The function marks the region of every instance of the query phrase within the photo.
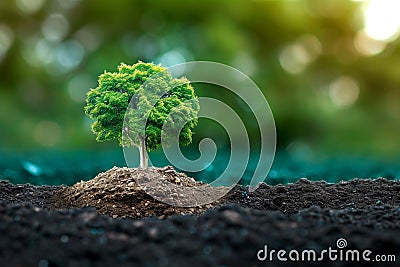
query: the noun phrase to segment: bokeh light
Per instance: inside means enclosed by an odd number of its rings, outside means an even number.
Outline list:
[[[5,55],[7,53],[13,42],[14,36],[13,32],[8,26],[0,24],[0,62]]]
[[[288,72],[294,74],[298,74],[302,72],[306,66],[317,58],[321,53],[322,49],[321,45],[319,41],[315,36],[311,35],[304,35],[297,39],[295,43],[290,45],[285,46],[280,54],[279,60],[282,67]]]
[[[16,5],[21,12],[25,14],[32,14],[39,11],[41,9],[45,2],[45,0],[16,0]]]
[[[356,49],[363,55],[368,56],[372,56],[381,53],[386,47],[387,43],[383,41],[374,39],[369,36],[364,30],[360,30],[357,34],[354,40],[354,44]]]
[[[340,77],[330,84],[329,89],[329,94],[331,99],[334,104],[340,107],[345,107],[353,105],[355,103],[359,96],[359,91],[360,91],[358,83],[353,79],[350,77]]]
[[[372,38],[376,40],[387,41],[391,41],[395,39],[398,35],[400,30],[400,18],[399,14],[400,6],[400,1],[396,0],[370,0],[366,2],[365,7],[364,14],[365,18],[364,25],[366,34]]]
[[[66,18],[61,14],[57,13],[49,15],[42,24],[42,32],[44,37],[49,41],[58,42],[64,39],[67,34],[68,34],[69,28],[69,23]]]

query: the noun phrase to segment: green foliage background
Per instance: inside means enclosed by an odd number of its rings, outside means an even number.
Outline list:
[[[391,41],[382,53],[372,56],[361,55],[354,45],[354,39],[363,25],[359,2],[339,0],[281,1],[245,0],[193,1],[170,0],[166,1],[106,0],[87,1],[79,0],[9,0],[0,2],[0,47],[10,46],[0,57],[0,145],[3,150],[21,151],[43,149],[81,150],[86,149],[107,149],[116,147],[116,143],[96,143],[90,130],[91,121],[85,117],[83,110],[85,95],[89,88],[96,87],[97,76],[107,70],[113,70],[121,61],[131,65],[139,60],[170,65],[184,61],[209,60],[231,65],[248,74],[262,89],[272,108],[277,124],[279,148],[295,154],[317,156],[333,153],[370,154],[381,156],[396,156],[400,150],[399,134],[400,96],[400,56],[399,39]],[[310,40],[321,52],[298,73],[289,72],[282,66],[282,52],[303,40]],[[351,106],[339,107],[329,98],[329,85],[342,76],[354,78],[359,87],[359,97]],[[249,116],[239,99],[222,90],[211,90],[205,85],[194,86],[200,95],[212,95],[232,104],[242,116]],[[211,129],[200,121],[195,138],[209,135]],[[250,121],[247,125],[251,134],[257,137],[257,128]]]

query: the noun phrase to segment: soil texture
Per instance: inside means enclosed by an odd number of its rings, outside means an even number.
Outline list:
[[[366,261],[333,261],[326,258],[321,262],[282,262],[277,259],[261,261],[257,259],[257,252],[267,245],[268,249],[301,250],[314,249],[318,252],[329,247],[337,249],[337,240],[341,238],[347,241],[345,249],[372,250],[371,259],[378,255],[394,255],[396,262],[370,262],[369,266],[399,266],[400,258],[400,181],[383,179],[359,179],[333,184],[322,182],[311,182],[304,178],[293,184],[271,186],[263,184],[253,193],[239,184],[218,202],[198,207],[176,208],[158,201],[147,195],[135,182],[131,175],[136,170],[116,167],[86,182],[81,182],[71,186],[51,186],[15,185],[5,181],[0,182],[0,266],[186,266],[368,266]],[[159,175],[167,182],[190,187],[198,186],[202,184],[167,167],[152,170],[154,175]]]

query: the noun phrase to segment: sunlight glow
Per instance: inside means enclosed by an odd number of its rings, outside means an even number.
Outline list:
[[[359,31],[355,37],[354,41],[354,45],[357,50],[357,51],[366,56],[371,56],[376,55],[382,52],[386,47],[387,43],[384,41],[374,39],[369,36],[362,30],[363,31]]]
[[[400,18],[399,14],[400,8],[400,0],[370,0],[365,2],[364,11],[364,29],[366,34],[370,37],[376,40],[385,41],[391,41],[398,37],[400,30]]]

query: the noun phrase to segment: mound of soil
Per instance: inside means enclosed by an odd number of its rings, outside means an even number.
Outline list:
[[[347,239],[347,249],[369,250],[373,251],[372,257],[378,254],[396,256],[396,262],[385,262],[380,265],[373,261],[373,266],[397,266],[400,259],[400,182],[385,179],[365,180],[355,179],[351,181],[334,184],[323,182],[312,182],[304,179],[292,184],[272,186],[262,184],[254,193],[239,185],[232,189],[225,197],[210,205],[191,208],[176,208],[155,200],[145,193],[135,182],[132,175],[141,175],[139,170],[115,167],[86,182],[81,182],[69,187],[18,185],[0,180],[0,266],[207,266],[292,266],[294,262],[258,261],[256,253],[266,245],[271,249],[299,250],[312,249],[320,251],[329,247],[336,248],[336,241],[340,238]],[[198,186],[202,184],[167,167],[150,170],[149,178],[155,176],[167,183],[180,184],[187,187]],[[327,259],[322,262],[302,262],[307,266],[318,266],[322,263],[327,266],[366,266],[366,261],[355,262],[331,261]]]
[[[162,181],[157,185],[159,190],[167,190],[166,182],[185,187],[201,187],[204,183],[196,181],[182,173],[177,173],[171,166],[162,168],[150,168],[146,170],[114,167],[108,171],[101,173],[92,180],[79,182],[70,187],[65,187],[61,189],[55,194],[51,200],[52,208],[61,209],[66,208],[91,206],[96,208],[100,213],[109,215],[114,218],[119,217],[139,218],[153,216],[157,216],[162,219],[166,216],[177,214],[199,214],[219,203],[218,201],[212,205],[208,205],[185,208],[172,206],[159,201],[147,194],[136,182],[140,175],[145,175],[149,181]],[[169,194],[178,194],[175,192],[165,192]],[[155,185],[155,182],[150,185]]]

